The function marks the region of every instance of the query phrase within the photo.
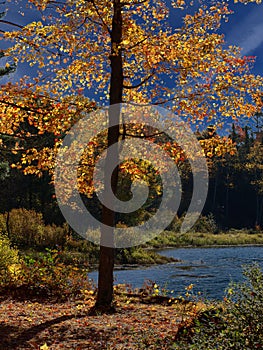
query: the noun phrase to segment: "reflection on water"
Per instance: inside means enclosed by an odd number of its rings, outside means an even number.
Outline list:
[[[162,287],[168,290],[173,290],[175,295],[181,295],[185,293],[185,287],[192,283],[194,284],[194,290],[196,293],[200,291],[205,297],[212,298],[221,299],[230,281],[242,281],[242,266],[256,262],[263,268],[263,247],[251,247],[235,247],[213,248],[177,248],[160,251],[158,252],[163,255],[180,259],[181,263],[171,263],[164,265],[157,265],[146,268],[115,271],[115,283],[127,283],[135,287],[141,287],[146,280],[154,281]],[[88,276],[96,281],[98,273],[94,272]]]
[[[182,274],[178,273],[178,274],[171,275],[171,278],[180,277],[198,278],[198,279],[202,278],[206,278],[215,277],[214,275],[207,275],[203,274],[205,275],[191,274]]]

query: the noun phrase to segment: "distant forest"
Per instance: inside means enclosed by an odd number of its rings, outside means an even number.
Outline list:
[[[202,214],[206,216],[212,215],[219,229],[224,230],[231,228],[245,228],[258,229],[263,227],[263,130],[258,126],[255,133],[248,127],[241,128],[233,125],[231,134],[227,135],[237,144],[237,151],[235,155],[227,154],[223,157],[216,157],[208,158],[209,174],[209,190],[207,200]],[[15,208],[33,209],[43,214],[44,219],[47,224],[53,223],[61,225],[64,220],[56,203],[54,189],[50,182],[52,177],[46,172],[40,179],[34,175],[24,175],[20,170],[11,168],[15,155],[11,152],[0,151],[0,188],[1,194],[0,213],[8,212]],[[178,214],[180,218],[187,210],[192,191],[192,179],[189,169],[180,172],[183,188],[183,195]],[[87,201],[89,207],[92,213],[99,213],[100,209],[98,200],[95,196]],[[214,137],[213,127],[209,128],[201,133],[196,134],[199,139]],[[125,223],[131,225],[128,218]],[[258,116],[259,121],[262,116]]]

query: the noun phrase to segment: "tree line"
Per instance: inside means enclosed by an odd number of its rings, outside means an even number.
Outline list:
[[[248,126],[243,128],[237,127],[233,124],[229,137],[236,145],[236,152],[232,154],[226,154],[222,157],[217,156],[207,157],[209,168],[209,188],[207,200],[202,214],[206,216],[212,214],[219,229],[224,230],[231,228],[247,228],[253,229],[263,227],[263,156],[262,131],[253,132]],[[37,211],[42,213],[46,223],[61,225],[65,221],[56,203],[54,187],[51,181],[51,176],[46,170],[40,178],[33,175],[24,175],[22,170],[10,167],[18,156],[5,148],[0,150],[0,186],[1,192],[0,213],[8,212],[15,208],[23,208]],[[177,216],[183,216],[187,208],[192,189],[190,169],[182,161],[179,165],[181,179],[183,186],[183,195]],[[149,215],[153,207],[158,205],[158,195],[146,207],[132,215],[119,215],[118,222],[130,226],[134,225],[135,220],[140,221]],[[94,193],[91,198],[86,198],[86,204],[92,214],[99,218],[102,206]],[[216,133],[213,127],[208,127],[205,131],[197,133],[199,140],[212,139]],[[127,181],[126,188],[130,187],[130,179],[120,178],[119,182]]]

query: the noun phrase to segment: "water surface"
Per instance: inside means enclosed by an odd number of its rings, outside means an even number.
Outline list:
[[[158,251],[160,254],[182,260],[180,263],[171,263],[163,265],[156,265],[145,268],[136,269],[120,270],[114,272],[115,280],[115,284],[120,283],[125,283],[129,284],[133,287],[141,287],[146,280],[154,281],[162,287],[170,291],[174,291],[173,296],[182,295],[185,293],[185,287],[192,283],[194,284],[194,290],[196,293],[200,291],[206,297],[220,299],[224,296],[224,292],[231,280],[237,282],[242,280],[242,266],[256,262],[263,268],[263,247],[257,246],[251,246],[247,247],[233,247],[199,248],[175,248]],[[91,272],[88,276],[97,282],[97,272]]]

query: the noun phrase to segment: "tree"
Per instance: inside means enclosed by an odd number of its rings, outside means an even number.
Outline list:
[[[0,78],[1,78],[9,74],[14,72],[16,68],[16,65],[13,63],[11,64],[8,62],[7,61],[4,67],[0,67]],[[4,57],[5,55],[4,50],[0,50],[0,59]],[[0,13],[0,19],[3,19],[6,13],[5,11],[1,12]],[[2,2],[0,5],[4,5],[5,3],[6,2]]]
[[[227,3],[215,3],[208,7],[204,4],[192,15],[185,15],[183,27],[173,29],[167,20],[171,7],[178,10],[185,6],[185,1],[171,1],[167,7],[161,0],[104,0],[50,1],[30,0],[30,4],[40,10],[43,14],[42,19],[3,33],[4,40],[14,40],[14,45],[9,48],[8,53],[15,61],[26,62],[38,68],[38,75],[29,82],[24,79],[18,84],[2,87],[0,100],[2,112],[1,128],[8,132],[27,118],[24,113],[27,108],[32,106],[32,92],[43,100],[52,99],[52,108],[45,110],[45,104],[30,112],[30,122],[38,128],[38,133],[52,132],[60,138],[74,122],[75,112],[80,117],[87,101],[82,94],[98,97],[98,102],[102,105],[114,105],[125,102],[164,105],[193,124],[206,120],[220,125],[222,118],[239,118],[245,115],[253,115],[258,111],[262,103],[258,97],[261,93],[262,78],[248,73],[254,57],[242,57],[238,47],[225,47],[224,37],[217,32],[224,17],[230,15]],[[115,224],[115,212],[103,205],[102,222],[110,227],[109,232],[102,232],[102,243],[100,249],[99,284],[96,304],[98,308],[111,306],[113,295],[113,281],[114,249],[103,245],[105,234],[111,235]],[[28,165],[24,171],[41,173],[41,168],[52,168],[54,152],[50,155],[50,151],[34,148],[22,155],[22,164]],[[120,132],[120,110],[109,109],[109,121],[106,148],[116,145],[112,156],[118,161],[118,141],[123,136]],[[119,169],[116,167],[111,178],[111,185],[114,195],[117,191]],[[63,110],[61,101],[67,113],[58,113]],[[106,157],[106,170],[108,162],[113,161]],[[86,193],[92,193],[92,189],[86,189]]]
[[[256,212],[255,227],[262,227],[263,203],[263,144],[256,140],[247,155],[245,166],[248,171],[251,175],[251,184],[255,187],[256,191]]]
[[[9,174],[9,164],[6,158],[6,154],[4,155],[2,154],[3,136],[4,135],[0,134],[0,181],[3,181]],[[0,79],[14,72],[16,68],[16,64],[10,64],[7,62],[4,67],[0,67]],[[2,49],[0,52],[0,59],[4,57],[5,55],[4,51]],[[6,12],[2,12],[1,14],[0,12],[0,19],[4,17],[5,13]],[[5,135],[5,136],[9,141],[11,137],[9,135]]]
[[[15,71],[16,67],[16,65],[14,64],[10,64],[7,62],[4,67],[0,67],[0,78],[4,77]],[[7,173],[8,171],[8,169],[6,167],[6,162],[4,162],[0,164],[0,167],[4,170],[3,173]],[[5,54],[4,50],[0,50],[0,59],[4,57],[5,55]],[[0,12],[0,19],[4,17],[5,13],[6,12],[2,12],[1,14]],[[2,139],[0,135],[0,147],[2,143]]]

